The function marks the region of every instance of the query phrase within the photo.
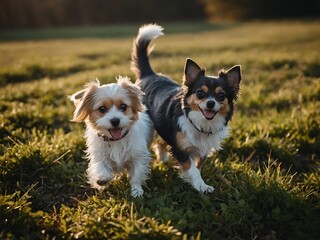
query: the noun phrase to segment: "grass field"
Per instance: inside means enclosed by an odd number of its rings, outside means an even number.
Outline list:
[[[98,77],[102,83],[115,82],[115,75],[127,75],[133,78],[129,65],[132,40],[139,26],[135,25],[61,30],[4,32],[0,37],[0,239],[227,239],[318,239],[320,220],[320,21],[288,22],[213,24],[206,23],[162,24],[167,35],[157,40],[157,46],[151,57],[153,69],[180,81],[186,56],[205,66],[209,74],[214,75],[222,68],[228,68],[236,64],[242,64],[243,77],[241,93],[231,125],[232,129],[231,135],[223,144],[224,149],[208,160],[202,170],[203,177],[207,183],[215,187],[214,193],[201,195],[180,179],[174,158],[166,165],[154,159],[150,176],[145,186],[145,196],[139,199],[131,199],[127,176],[114,181],[107,191],[101,193],[90,188],[86,181],[85,171],[88,163],[83,159],[85,146],[83,125],[70,122],[74,108],[67,96],[82,88],[85,83]]]

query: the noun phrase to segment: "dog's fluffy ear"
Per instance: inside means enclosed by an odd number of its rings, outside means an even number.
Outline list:
[[[79,91],[78,92],[73,94],[74,95],[69,96],[69,98],[74,104],[76,106],[80,103],[86,91],[86,89]]]
[[[197,80],[199,76],[204,76],[205,72],[205,70],[200,67],[199,66],[198,64],[191,59],[189,58],[186,59],[186,60],[184,72],[183,83],[185,85],[190,86]]]
[[[85,89],[78,92],[72,95],[70,98],[74,103],[76,107],[72,121],[79,122],[81,122],[85,120],[89,114],[91,109],[92,109],[94,102],[94,94],[96,90],[100,85],[99,81],[97,80],[88,84],[87,84]]]
[[[229,69],[226,74],[227,74],[227,81],[229,86],[233,89],[236,94],[238,94],[240,88],[241,76],[241,67],[240,65],[236,65]]]
[[[220,78],[221,76],[225,78],[228,84],[228,85],[233,91],[236,97],[239,92],[240,88],[241,76],[241,66],[239,65],[234,66],[226,71],[220,71],[219,76]]]
[[[143,94],[143,93],[140,88],[136,85],[132,83],[128,77],[124,77],[118,76],[117,79],[118,84],[124,88],[127,92],[129,97],[130,97],[132,104],[132,110],[134,114],[138,114],[136,113],[141,112],[144,110],[144,107],[141,101]]]

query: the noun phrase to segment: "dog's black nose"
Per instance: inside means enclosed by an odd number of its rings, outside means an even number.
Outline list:
[[[118,118],[114,118],[110,120],[111,123],[113,127],[118,127],[120,122],[120,119]]]
[[[207,101],[206,105],[208,109],[212,109],[215,105],[215,102],[212,100],[208,100],[210,101]]]

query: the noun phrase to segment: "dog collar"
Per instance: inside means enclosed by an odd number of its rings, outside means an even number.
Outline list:
[[[111,147],[110,143],[108,142],[113,141],[117,141],[123,139],[129,132],[129,130],[127,130],[123,135],[121,138],[117,139],[113,138],[114,137],[109,137],[103,134],[99,133],[97,133],[98,137],[102,138],[103,140],[107,142],[109,147]]]
[[[200,132],[209,135],[207,136],[212,135],[213,135],[220,131],[221,130],[215,131],[217,132],[209,131],[204,131],[201,127],[201,129],[198,128],[189,117],[188,115],[188,111],[187,110],[189,109],[184,109],[183,111],[185,115],[189,121],[196,130]]]
[[[188,116],[187,117],[189,121],[193,126],[194,128],[200,132],[208,135],[208,136],[213,134],[213,132],[211,131],[204,131],[203,129],[199,129],[192,121]]]

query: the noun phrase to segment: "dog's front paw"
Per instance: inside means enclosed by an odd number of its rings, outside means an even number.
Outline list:
[[[187,182],[191,184],[196,190],[202,193],[210,193],[214,191],[214,189],[212,186],[208,185],[204,182],[202,178],[199,170],[195,165],[191,165],[190,169],[186,171],[182,171],[180,176]]]
[[[196,183],[193,186],[195,189],[202,193],[212,193],[214,190],[215,189],[211,186],[204,183],[204,181]]]
[[[133,197],[141,197],[143,195],[144,191],[141,186],[135,185],[137,186],[132,186],[131,191],[132,198]]]
[[[214,190],[214,188],[212,186],[205,184],[205,186],[201,188],[200,192],[208,193],[212,193]]]
[[[102,161],[95,163],[90,162],[89,167],[87,170],[88,181],[92,187],[102,191],[103,190],[104,190],[111,181],[113,179],[113,175],[112,174],[104,165]]]

